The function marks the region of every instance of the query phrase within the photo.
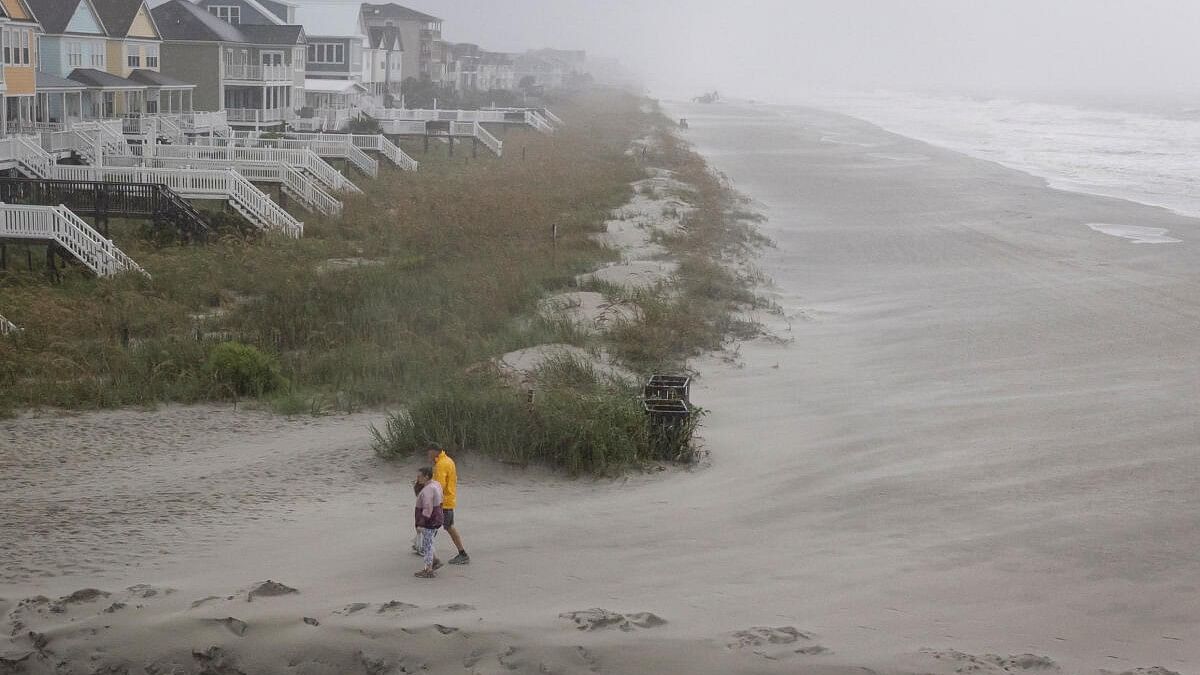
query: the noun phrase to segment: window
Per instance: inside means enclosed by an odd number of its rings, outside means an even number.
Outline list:
[[[68,66],[77,67],[82,66],[83,62],[82,44],[79,42],[67,42]]]
[[[146,50],[146,68],[159,68],[159,49],[157,45],[149,45]]]
[[[209,8],[210,13],[231,24],[240,24],[240,7],[227,5],[211,5]]]
[[[9,28],[0,31],[0,42],[3,46],[3,63],[10,65],[31,65],[31,51],[32,33],[29,29]]]
[[[105,56],[103,48],[97,45],[93,45],[92,51],[90,55],[90,62],[91,66],[100,69],[105,69]]]
[[[345,59],[344,50],[344,45],[339,43],[310,43],[308,46],[308,62],[313,63],[336,64],[344,63]]]
[[[141,68],[141,56],[139,48],[134,45],[129,45],[127,48],[127,66],[131,68]]]

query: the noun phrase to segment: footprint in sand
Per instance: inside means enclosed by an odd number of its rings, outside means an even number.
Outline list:
[[[956,665],[956,673],[1004,674],[1016,672],[1043,673],[1056,673],[1062,671],[1057,663],[1045,656],[1030,654],[1003,656],[992,654],[974,655],[954,650],[937,650],[925,649],[920,652],[940,661],[948,661]]]
[[[1113,671],[1101,670],[1101,675],[1181,675],[1180,673],[1158,666],[1146,668],[1138,668],[1117,673]]]
[[[777,660],[799,656],[813,656],[831,653],[829,649],[813,642],[817,636],[799,630],[791,626],[773,627],[757,626],[730,634],[725,646],[731,650],[749,650],[756,655],[772,660]]]
[[[646,612],[623,614],[600,608],[595,608],[587,610],[577,611],[560,614],[560,618],[569,620],[575,623],[577,629],[586,631],[615,628],[627,632],[637,629],[646,629],[665,625],[667,621],[652,613]]]
[[[293,588],[281,583],[272,580],[268,580],[259,584],[247,593],[247,602],[251,602],[256,598],[276,597],[300,593],[297,589]]]

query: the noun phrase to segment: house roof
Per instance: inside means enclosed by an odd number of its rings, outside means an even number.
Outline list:
[[[293,0],[296,21],[304,26],[308,34],[312,36],[343,37],[365,38],[358,5],[344,2],[335,2],[328,0]]]
[[[27,3],[37,17],[46,34],[57,34],[64,33],[79,5],[85,3],[91,5],[95,9],[90,0],[27,0]]]
[[[365,87],[359,83],[352,80],[324,79],[305,79],[304,89],[309,92],[326,93],[347,94],[367,91]]]
[[[439,22],[443,19],[392,3],[380,4],[364,3],[361,6],[362,15],[370,17],[371,16],[421,22]]]
[[[3,8],[3,12],[4,17],[13,21],[39,23],[36,14],[25,0],[15,0],[20,9],[24,12],[28,14],[30,18],[17,18],[5,8],[4,9],[2,3],[0,3],[0,8]]]
[[[371,48],[384,49],[390,49],[404,51],[403,42],[398,28],[391,26],[384,27],[373,27],[369,28],[368,33],[369,40]]]
[[[181,88],[194,88],[196,85],[161,73],[156,71],[145,69],[136,69],[131,71],[128,79],[136,83],[154,87]]]
[[[125,89],[136,88],[145,88],[144,84],[137,82],[95,69],[87,68],[77,68],[70,73],[68,78],[85,85],[89,88],[99,88],[104,89],[121,88]]]
[[[144,0],[99,0],[94,4],[104,26],[110,37],[126,37],[131,28],[139,9],[143,6]]]
[[[252,24],[243,24],[237,27],[245,37],[246,41],[258,44],[283,45],[292,45],[303,44],[305,37],[304,27],[300,25]]]
[[[276,25],[284,25],[284,21],[272,11],[255,0],[241,0],[254,9],[267,20]],[[280,4],[289,5],[292,3],[283,2],[280,0],[276,0]]]
[[[85,90],[87,86],[79,82],[59,77],[39,70],[35,74],[35,80],[37,91]]]
[[[173,40],[213,41],[228,42],[247,42],[245,35],[236,27],[218,18],[209,12],[187,0],[171,0],[153,9],[152,13],[164,39]]]

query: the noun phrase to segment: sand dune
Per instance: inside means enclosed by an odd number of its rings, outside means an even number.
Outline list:
[[[708,464],[608,481],[576,481],[463,456],[458,520],[474,562],[428,582],[412,578],[408,482],[417,464],[378,463],[369,452],[369,416],[292,420],[216,407],[0,421],[0,613],[0,673],[733,673],[1070,673],[1153,675],[1200,673],[1199,545],[1200,480],[1200,282],[1195,221],[1129,203],[1053,191],[1028,176],[900,138],[846,118],[814,112],[783,117],[764,107],[673,110],[691,121],[691,138],[769,212],[767,231],[779,244],[763,261],[783,313],[770,324],[775,336],[702,361],[692,397],[712,412],[703,429]],[[1101,222],[1164,228],[1184,243],[1136,247],[1085,226]],[[929,157],[923,162],[883,161],[867,154]]]

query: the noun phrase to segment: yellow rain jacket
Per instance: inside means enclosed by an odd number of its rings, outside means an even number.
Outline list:
[[[443,451],[437,456],[433,469],[433,479],[443,487],[443,501],[442,505],[444,509],[454,509],[456,504],[456,490],[457,476],[455,462]]]

